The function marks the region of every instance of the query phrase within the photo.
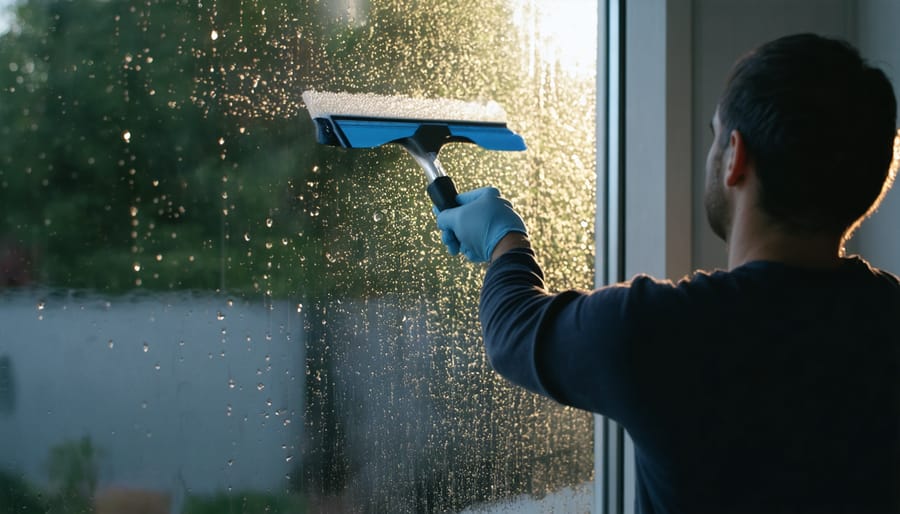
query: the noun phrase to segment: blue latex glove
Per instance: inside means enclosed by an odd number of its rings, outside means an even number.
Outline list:
[[[493,187],[486,187],[458,194],[457,199],[460,206],[442,211],[437,214],[437,224],[442,233],[441,238],[452,256],[461,253],[471,262],[486,262],[490,260],[495,247],[503,237],[512,232],[527,234],[525,224],[521,218],[512,208],[510,202],[500,197],[499,191]]]

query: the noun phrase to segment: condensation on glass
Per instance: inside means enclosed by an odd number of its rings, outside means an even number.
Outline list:
[[[512,387],[492,371],[483,353],[476,307],[484,268],[449,256],[440,243],[419,168],[399,147],[353,152],[317,145],[299,93],[308,89],[499,102],[530,148],[525,153],[491,153],[466,144],[444,147],[441,161],[461,189],[496,185],[524,216],[553,288],[589,287],[593,284],[595,4],[587,0],[339,1],[0,1],[0,325],[0,499],[0,510],[91,512],[395,512],[589,511],[593,464],[591,416]]]

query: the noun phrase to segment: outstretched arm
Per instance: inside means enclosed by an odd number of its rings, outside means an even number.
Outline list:
[[[633,400],[636,371],[628,342],[631,331],[628,320],[629,286],[614,286],[591,292],[571,290],[553,294],[546,290],[542,272],[529,248],[514,248],[499,256],[487,271],[480,299],[480,315],[486,352],[494,369],[513,383],[567,405],[610,416],[622,422],[629,416],[627,405]]]
[[[494,369],[513,383],[571,406],[611,415],[622,412],[620,406],[629,391],[625,342],[627,338],[626,307],[629,287],[625,286],[606,288],[590,293],[575,291],[552,294],[545,288],[542,271],[536,262],[523,222],[495,188],[486,188],[459,195],[461,206],[440,212],[437,219],[443,240],[452,254],[461,253],[474,262],[492,261],[485,277],[480,303],[480,314],[487,353]]]

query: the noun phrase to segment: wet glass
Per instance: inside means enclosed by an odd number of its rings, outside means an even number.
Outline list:
[[[593,285],[595,188],[594,115],[596,4],[579,0],[369,1],[25,1],[0,3],[0,462],[0,512],[308,512],[589,511],[592,501],[592,417],[513,387],[492,371],[481,346],[476,304],[484,268],[450,256],[440,242],[420,168],[398,147],[351,151],[317,145],[300,94],[304,89],[499,102],[530,149],[521,153],[491,152],[459,143],[443,148],[440,159],[461,190],[494,184],[525,218],[552,288]]]

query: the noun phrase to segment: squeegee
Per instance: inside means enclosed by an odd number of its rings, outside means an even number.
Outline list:
[[[442,210],[457,206],[457,189],[437,158],[438,153],[443,145],[453,142],[473,143],[488,150],[521,151],[526,149],[523,139],[507,127],[505,112],[496,102],[478,103],[453,100],[433,100],[394,96],[307,91],[302,94],[302,98],[316,126],[317,141],[322,144],[346,148],[373,148],[388,144],[397,144],[406,149],[423,169],[427,180],[427,192],[437,209]]]

